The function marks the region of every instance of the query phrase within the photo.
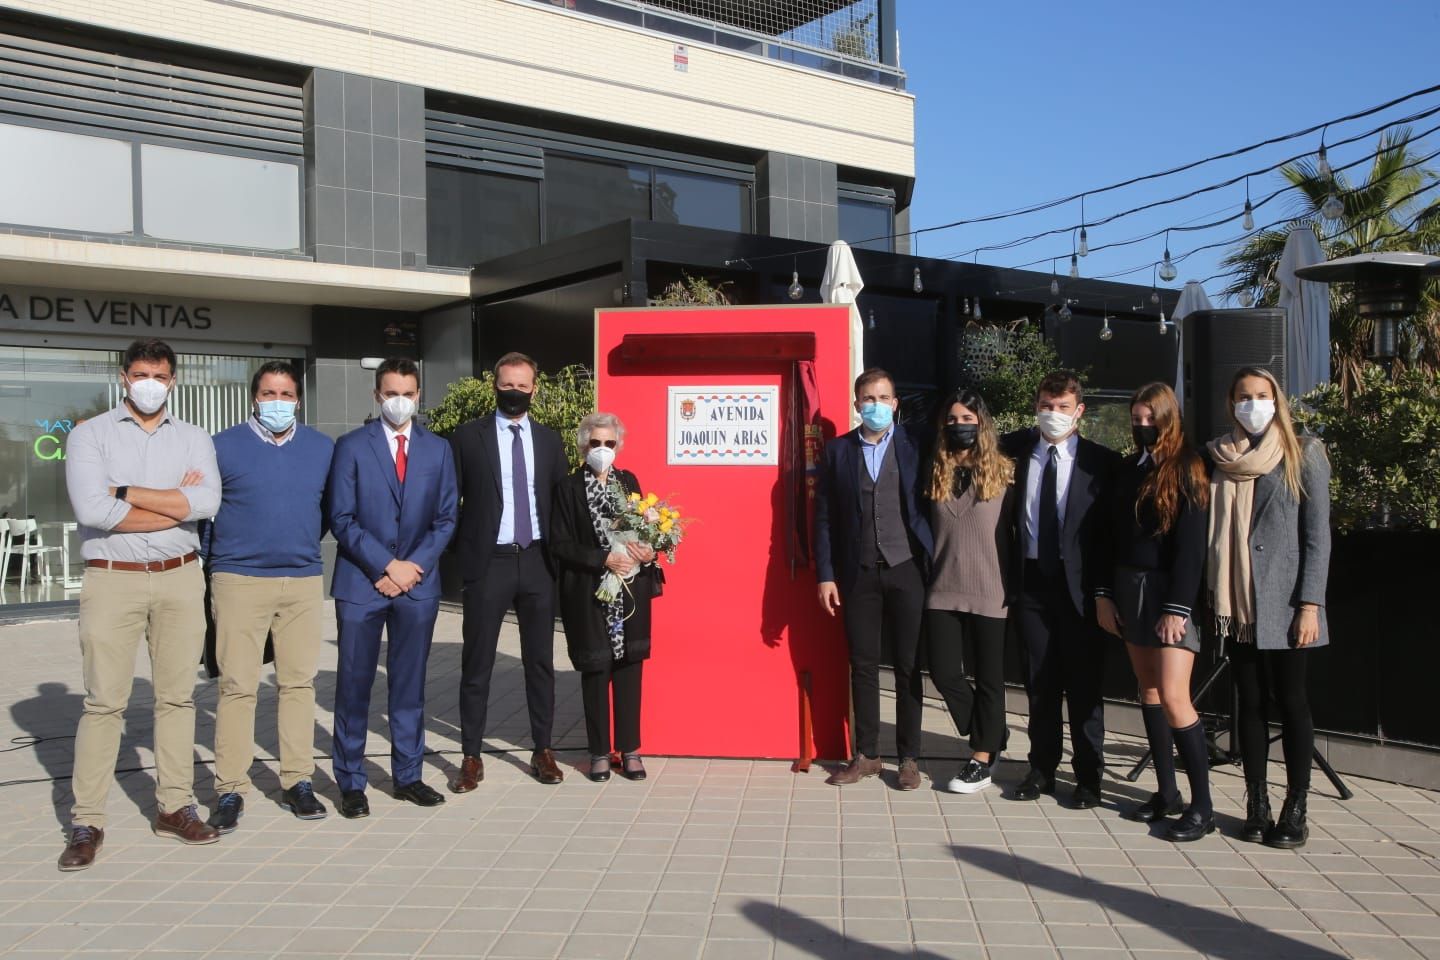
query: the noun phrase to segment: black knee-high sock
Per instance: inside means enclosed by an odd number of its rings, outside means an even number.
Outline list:
[[[1173,729],[1173,738],[1186,767],[1191,793],[1190,809],[1203,815],[1209,815],[1213,813],[1209,784],[1209,755],[1202,722],[1198,718],[1193,724],[1182,729]]]
[[[1162,705],[1142,703],[1141,710],[1156,774],[1159,793],[1169,802],[1178,796],[1172,729],[1167,722]]]

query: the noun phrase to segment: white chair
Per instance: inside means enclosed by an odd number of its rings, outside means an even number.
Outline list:
[[[8,517],[0,517],[0,603],[6,602],[3,587],[8,575],[11,554],[10,547],[10,534]]]
[[[30,557],[38,557],[40,567],[40,582],[48,582],[52,579],[50,569],[50,554],[60,552],[60,547],[44,545],[38,522],[33,518],[28,519],[12,519],[8,520],[9,542],[5,558],[7,565],[10,557],[17,553],[22,557],[20,584],[22,590],[27,586],[30,569]]]

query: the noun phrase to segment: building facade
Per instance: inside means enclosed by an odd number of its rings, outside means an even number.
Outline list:
[[[118,402],[117,353],[136,336],[164,336],[182,356],[174,408],[214,432],[247,416],[249,373],[267,357],[297,359],[306,369],[305,421],[336,436],[375,412],[363,358],[401,353],[420,358],[431,400],[487,353],[471,296],[471,268],[630,218],[822,244],[840,238],[892,253],[907,221],[913,173],[913,105],[895,54],[894,0],[428,0],[169,0],[165,3],[23,0],[0,7],[0,512],[8,520],[36,519],[45,548],[21,583],[21,560],[11,558],[0,595],[6,603],[65,601],[79,583],[78,547],[63,480],[65,438],[74,424]],[[644,281],[626,285],[620,302],[645,303]]]

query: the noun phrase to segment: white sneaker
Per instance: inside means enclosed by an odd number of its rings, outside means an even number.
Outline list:
[[[993,764],[989,765],[980,763],[972,758],[965,763],[957,775],[948,782],[947,791],[962,794],[970,794],[978,792],[989,786],[992,781],[991,772]]]

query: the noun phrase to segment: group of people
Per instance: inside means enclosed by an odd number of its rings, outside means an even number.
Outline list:
[[[386,359],[376,368],[374,397],[381,415],[335,441],[297,421],[304,376],[288,361],[266,361],[251,378],[251,416],[213,438],[169,409],[177,374],[175,352],[160,339],[131,343],[121,360],[122,402],[76,426],[67,444],[66,481],[81,533],[85,574],[81,592],[79,629],[86,694],[74,747],[72,827],[58,867],[68,871],[90,867],[104,841],[105,815],[141,638],[147,642],[153,680],[157,836],[205,845],[238,828],[251,785],[258,683],[267,655],[275,660],[281,803],[301,820],[323,819],[329,812],[313,788],[315,699],[324,601],[322,539],[331,532],[337,545],[332,582],[337,638],[332,765],[344,818],[368,816],[366,754],[371,692],[385,634],[390,764],[394,797],[428,808],[446,800],[423,780],[426,669],[441,596],[439,557],[453,543],[464,588],[459,708],[463,759],[449,789],[462,795],[483,782],[487,707],[501,626],[508,609],[517,617],[533,753],[529,765],[538,782],[557,785],[564,778],[552,748],[554,704],[553,634],[557,583],[569,654],[581,676],[592,781],[607,781],[614,761],[627,779],[644,779],[639,726],[642,666],[649,653],[650,605],[664,581],[653,548],[611,541],[610,526],[639,481],[612,465],[624,441],[624,424],[602,412],[584,418],[577,437],[585,462],[572,473],[560,435],[529,417],[539,371],[531,357],[507,353],[494,367],[496,412],[463,424],[447,442],[419,424],[420,370],[409,358]],[[194,797],[195,682],[207,630],[207,594],[220,676],[215,735],[216,803],[203,820]],[[626,579],[624,595],[608,603],[596,598],[597,585],[608,570]]]
[[[968,737],[971,754],[946,788],[966,795],[986,788],[1005,745],[1004,652],[1010,626],[1017,634],[1028,699],[1029,770],[1010,795],[1021,802],[1054,793],[1063,744],[1062,698],[1068,711],[1077,808],[1100,804],[1104,726],[1102,683],[1107,635],[1123,638],[1135,675],[1159,790],[1127,814],[1141,823],[1170,819],[1163,835],[1175,842],[1196,841],[1215,830],[1207,740],[1189,689],[1205,616],[1231,658],[1239,704],[1237,724],[1248,794],[1243,839],[1285,849],[1303,846],[1314,737],[1306,693],[1306,652],[1329,642],[1324,609],[1329,557],[1329,464],[1320,441],[1296,434],[1285,396],[1271,372],[1250,366],[1237,372],[1229,389],[1230,429],[1198,450],[1186,440],[1176,395],[1168,385],[1153,382],[1134,392],[1129,409],[1135,452],[1127,458],[1080,435],[1085,393],[1077,375],[1063,370],[1045,376],[1036,393],[1034,427],[1001,435],[982,396],[959,389],[938,408],[933,448],[926,455],[896,419],[899,403],[893,378],[881,369],[868,369],[855,380],[855,407],[862,423],[825,448],[815,526],[819,602],[829,614],[842,616],[849,649],[854,717],[853,757],[828,780],[842,786],[879,774],[879,667],[882,637],[892,644],[899,789],[918,788],[922,706],[921,650],[958,731]],[[1279,704],[1288,792],[1277,819],[1267,794],[1268,698]],[[1190,803],[1183,804],[1177,781],[1177,751],[1189,780]],[[966,642],[973,646],[972,683],[964,673]]]

